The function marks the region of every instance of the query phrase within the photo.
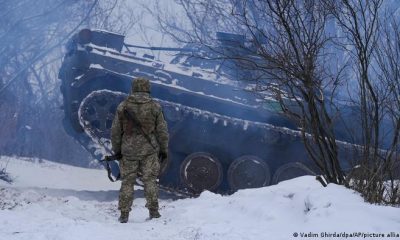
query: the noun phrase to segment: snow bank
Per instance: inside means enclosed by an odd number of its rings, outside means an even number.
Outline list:
[[[11,176],[13,180],[13,187],[36,187],[58,189],[89,190],[94,191],[105,190],[118,190],[120,185],[112,183],[108,180],[106,170],[100,169],[89,169],[76,167],[47,161],[39,159],[5,157],[7,156],[0,156],[0,166],[7,166],[6,170]],[[0,186],[3,184],[0,180]]]
[[[95,189],[112,189],[120,184],[105,183],[100,182],[107,177],[99,170],[83,169],[50,163],[35,163],[2,157],[0,162],[10,159],[8,170],[12,175],[19,176],[14,186],[0,182],[0,232],[0,239],[27,239],[31,240],[42,239],[165,239],[235,239],[303,239],[302,234],[316,234],[320,236],[306,239],[320,239],[321,233],[345,233],[349,234],[358,233],[371,234],[348,239],[383,239],[372,237],[372,234],[400,234],[400,209],[366,204],[359,195],[340,186],[332,185],[324,188],[311,177],[303,177],[283,182],[277,185],[258,189],[242,190],[230,196],[223,196],[204,191],[197,199],[183,199],[174,201],[167,199],[160,200],[162,218],[146,222],[147,214],[143,197],[136,198],[129,224],[118,224],[117,191],[100,191]],[[71,189],[69,192],[61,194],[55,189],[42,190],[46,187],[65,187]],[[66,176],[77,176],[77,182],[64,183]],[[85,183],[90,178],[95,184]],[[113,196],[109,198],[103,198],[108,193]],[[400,239],[399,235],[389,239]],[[136,190],[135,194],[139,196],[141,192]],[[293,237],[295,233],[299,234],[297,238]],[[324,239],[345,239],[343,238],[328,238]],[[26,188],[33,185],[37,188]],[[90,177],[84,175],[89,173]]]

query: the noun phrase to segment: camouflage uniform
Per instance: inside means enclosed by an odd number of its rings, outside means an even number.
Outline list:
[[[161,106],[150,97],[150,84],[148,80],[141,78],[136,78],[132,85],[132,94],[118,106],[111,130],[111,140],[114,153],[121,153],[123,157],[120,161],[121,178],[122,180],[119,199],[119,208],[122,212],[129,213],[133,202],[134,184],[139,171],[142,175],[142,180],[144,184],[144,189],[146,201],[146,206],[150,212],[150,218],[152,212],[156,211],[158,215],[158,189],[156,184],[156,180],[160,170],[160,165],[158,157],[159,153],[168,154],[168,134],[166,121],[164,119]],[[124,115],[124,108],[135,116],[142,126],[142,130],[137,126],[133,126],[133,121]],[[143,131],[148,137],[144,136]]]

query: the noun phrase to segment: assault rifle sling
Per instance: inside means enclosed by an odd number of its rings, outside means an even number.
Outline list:
[[[126,118],[134,124],[134,126],[137,126],[137,128],[146,139],[148,142],[153,148],[153,149],[157,149],[156,148],[153,144],[149,136],[149,135],[146,134],[142,127],[142,126],[141,122],[137,119],[136,115],[129,112],[129,111],[125,106],[124,109],[124,114]]]

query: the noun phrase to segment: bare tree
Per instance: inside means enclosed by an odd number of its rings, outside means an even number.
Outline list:
[[[57,55],[66,39],[84,23],[91,13],[98,1],[72,4],[65,0],[55,1],[42,0],[33,4],[29,1],[7,2],[3,3],[0,15],[3,23],[0,30],[0,38],[3,43],[0,48],[1,53],[1,60],[0,75],[3,82],[0,92],[0,96],[12,95],[13,97],[3,104],[2,112],[6,113],[4,117],[4,125],[15,127],[16,131],[7,136],[1,136],[7,144],[2,150],[3,153],[23,154],[31,156],[46,147],[43,140],[50,135],[51,131],[37,131],[41,125],[46,126],[49,130],[53,124],[56,130],[56,125],[49,116],[53,115],[59,107],[59,94],[54,94],[54,98],[50,98],[51,94],[58,90],[57,85],[57,74],[46,80],[42,74],[43,70],[48,71],[57,64],[50,59],[55,57],[60,63],[61,55]],[[39,70],[40,63],[49,61],[53,63]],[[56,148],[48,147],[49,151],[55,152]],[[33,136],[39,137],[41,141],[33,140]],[[8,109],[12,111],[4,111]]]
[[[2,153],[44,157],[54,159],[63,159],[79,164],[84,158],[88,159],[88,154],[71,139],[67,137],[62,128],[61,94],[59,88],[58,72],[64,53],[64,43],[80,29],[86,27],[103,29],[116,32],[125,33],[136,21],[134,13],[126,5],[128,1],[109,0],[73,1],[59,0],[55,1],[45,0],[39,0],[34,3],[30,1],[2,1],[0,12],[0,39],[3,43],[0,47],[0,99],[8,99],[0,105],[2,126],[8,126],[6,131],[0,131],[1,140],[0,147]],[[59,142],[62,147],[46,146],[45,142],[53,144]]]
[[[379,145],[384,145],[385,151],[381,152],[380,173],[384,176],[379,180],[383,181],[384,189],[382,194],[379,198],[390,204],[400,204],[400,158],[399,154],[400,146],[400,87],[400,28],[399,21],[391,14],[386,13],[386,20],[381,28],[382,31],[377,49],[375,55],[377,63],[377,80],[383,89],[382,104],[380,107],[383,117],[382,121],[383,123],[384,138]],[[389,129],[385,129],[384,126],[389,126]]]
[[[342,31],[341,43],[350,54],[351,72],[355,73],[357,83],[352,87],[354,94],[350,94],[350,98],[353,105],[357,106],[358,111],[356,115],[360,126],[355,134],[361,146],[354,149],[359,152],[354,162],[357,167],[357,174],[353,176],[351,186],[361,193],[368,202],[379,203],[387,201],[392,204],[399,203],[399,187],[395,180],[394,173],[400,169],[394,167],[399,160],[397,155],[398,151],[400,125],[398,97],[398,67],[394,65],[399,62],[397,35],[398,27],[393,14],[384,14],[383,0],[375,0],[355,1],[344,0],[340,1],[326,1],[328,8],[335,18]],[[390,188],[386,183],[390,179]]]

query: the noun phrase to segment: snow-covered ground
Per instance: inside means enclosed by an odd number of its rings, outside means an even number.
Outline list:
[[[347,239],[383,239],[383,237],[373,237],[373,234],[385,234],[385,239],[400,239],[399,235],[389,238],[387,234],[400,234],[400,208],[377,206],[364,203],[361,197],[352,191],[336,185],[330,185],[325,189],[311,177],[303,177],[283,182],[277,185],[258,189],[242,190],[230,196],[221,196],[205,191],[199,198],[174,200],[163,198],[160,202],[162,218],[146,221],[148,213],[144,206],[143,192],[140,188],[135,193],[138,197],[135,201],[129,224],[121,224],[117,222],[118,215],[117,204],[119,183],[108,182],[105,170],[85,169],[38,160],[7,157],[0,157],[0,169],[8,163],[7,170],[14,179],[14,184],[9,184],[0,180],[0,239],[27,239],[32,240],[53,239],[78,240],[91,239],[224,239],[269,239],[273,240],[284,239],[306,239],[300,234],[319,234],[310,239],[322,239],[321,233],[345,233],[349,234],[360,233],[370,234]],[[323,237],[327,239],[345,239],[345,237]]]

